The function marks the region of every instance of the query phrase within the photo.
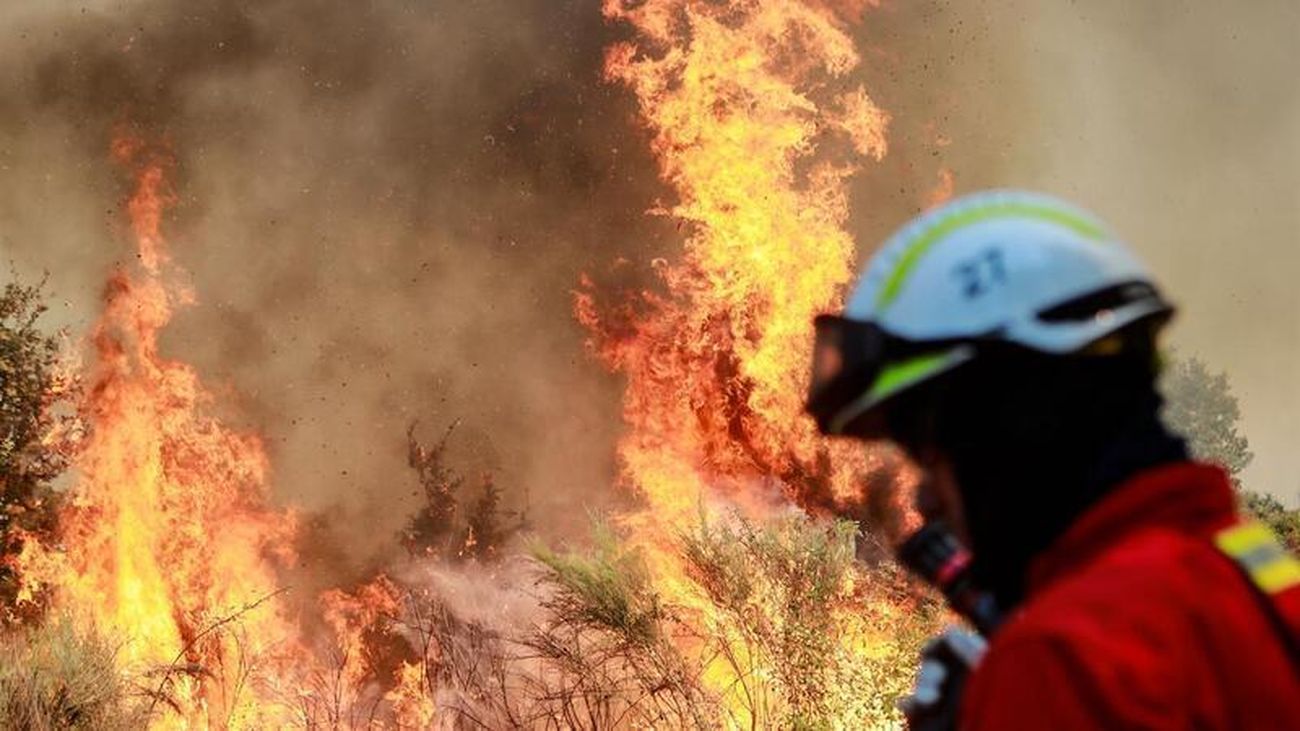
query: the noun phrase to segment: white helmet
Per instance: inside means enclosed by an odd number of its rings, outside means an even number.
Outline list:
[[[982,344],[1011,344],[1043,353],[1063,355],[1080,352],[1138,321],[1166,322],[1173,310],[1157,291],[1144,265],[1098,219],[1080,209],[1045,194],[998,190],[963,196],[918,217],[892,236],[872,258],[850,296],[842,317],[823,315],[817,319],[817,343],[809,410],[826,433],[838,433],[888,399],[976,357]]]

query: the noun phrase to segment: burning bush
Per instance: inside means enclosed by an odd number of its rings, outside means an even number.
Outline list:
[[[0,293],[0,624],[31,616],[43,603],[27,596],[21,608],[17,601],[21,588],[7,559],[21,551],[25,540],[47,540],[54,530],[57,514],[57,496],[50,482],[66,469],[75,447],[76,423],[68,408],[76,391],[77,381],[61,367],[59,335],[44,333],[36,324],[46,310],[40,286],[26,286],[13,280]]]
[[[457,553],[455,522],[457,515],[458,496],[465,479],[447,465],[445,456],[449,440],[457,425],[455,421],[432,447],[425,447],[415,438],[416,423],[412,423],[408,429],[408,464],[417,474],[423,493],[424,503],[416,514],[411,517],[402,535],[403,544],[412,555],[429,555],[443,557]]]
[[[506,541],[526,525],[526,514],[507,514],[502,508],[502,492],[491,473],[485,473],[481,478],[479,495],[465,510],[461,508],[464,498],[466,478],[450,465],[447,456],[448,443],[459,422],[453,422],[432,447],[423,446],[414,435],[418,424],[413,423],[408,429],[408,464],[415,471],[423,493],[423,505],[409,520],[400,537],[403,545],[411,555],[449,559],[473,558],[480,560],[497,559]]]
[[[920,644],[935,628],[942,613],[934,600],[918,596],[890,563],[868,567],[853,560],[854,525],[845,522],[823,523],[795,516],[762,525],[737,517],[716,524],[702,518],[680,537],[676,551],[689,570],[678,594],[688,601],[670,601],[655,588],[644,553],[604,523],[595,525],[591,550],[571,554],[536,545],[543,619],[533,633],[500,633],[458,618],[435,597],[414,598],[406,611],[408,633],[423,651],[419,685],[440,699],[439,706],[472,727],[605,729],[651,727],[692,728],[860,728],[898,720],[893,701],[910,686],[913,660]]]

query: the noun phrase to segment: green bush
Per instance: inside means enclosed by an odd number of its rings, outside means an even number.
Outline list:
[[[65,470],[76,447],[79,426],[72,409],[78,386],[75,378],[62,372],[60,361],[60,336],[43,331],[37,324],[46,310],[41,286],[28,286],[10,281],[0,292],[0,625],[31,620],[40,614],[41,599],[18,607],[19,579],[4,559],[21,551],[24,540],[49,538],[55,528],[58,496],[50,483]]]
[[[613,531],[605,524],[599,523],[593,527],[593,550],[588,554],[555,552],[541,545],[535,547],[534,555],[546,568],[543,578],[555,591],[546,602],[554,617],[615,633],[631,646],[648,646],[661,636],[660,627],[664,614],[660,599],[651,586],[650,578],[639,553],[622,545]]]
[[[1241,495],[1243,507],[1257,519],[1269,526],[1284,544],[1292,553],[1300,555],[1300,510],[1289,510],[1271,495],[1244,491]]]

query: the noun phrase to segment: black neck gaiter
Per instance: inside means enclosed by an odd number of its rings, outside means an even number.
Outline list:
[[[1055,357],[1018,351],[976,362],[954,374],[935,413],[938,446],[951,458],[963,500],[974,560],[972,566],[976,580],[993,594],[1004,611],[1022,602],[1028,566],[1088,508],[1117,485],[1144,469],[1187,458],[1183,442],[1169,433],[1159,419],[1160,402],[1148,358],[1110,356]]]

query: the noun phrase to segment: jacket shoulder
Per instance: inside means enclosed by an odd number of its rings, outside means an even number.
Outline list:
[[[1111,635],[1135,632],[1147,637],[1169,627],[1170,618],[1194,615],[1213,608],[1207,605],[1206,596],[1240,595],[1248,600],[1247,588],[1236,567],[1213,547],[1208,539],[1159,528],[1136,532],[1113,544],[1038,592],[1006,628],[1008,636],[1023,636],[1068,634],[1093,625]]]
[[[1203,623],[1198,605],[1206,585],[1230,580],[1233,569],[1205,543],[1177,533],[1152,530],[1122,540],[1042,590],[999,630],[983,663],[973,677],[964,717],[975,722],[965,728],[1033,728],[1035,723],[1048,723],[1040,728],[1137,728],[1177,726],[1185,704],[1179,701],[1195,683],[1195,670],[1189,666],[1189,656],[1195,652],[1195,626]]]

